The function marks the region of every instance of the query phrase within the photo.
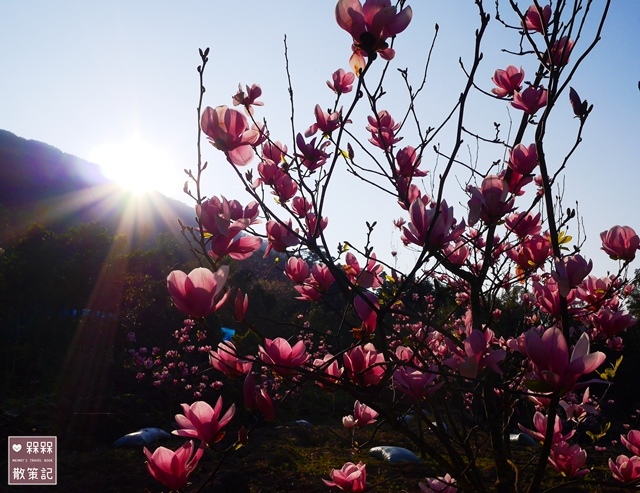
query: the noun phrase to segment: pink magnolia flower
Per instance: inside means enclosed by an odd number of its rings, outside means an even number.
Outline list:
[[[281,253],[285,252],[287,248],[299,244],[299,239],[297,235],[298,229],[293,230],[291,218],[289,219],[287,224],[283,225],[273,220],[267,222],[266,229],[268,244],[265,250],[264,256],[266,257],[272,249]]]
[[[202,115],[201,122],[202,131],[207,135],[213,145],[224,153],[232,164],[241,166],[249,163],[254,156],[253,146],[257,145],[262,133],[256,129],[250,130],[245,116],[239,111],[223,106],[219,106],[214,109],[210,107],[206,108]]]
[[[433,249],[440,249],[450,242],[457,240],[465,229],[466,225],[464,220],[458,223],[453,214],[453,207],[448,207],[446,200],[442,200],[438,213],[433,205],[427,209],[422,199],[418,198],[410,204],[409,211],[412,220],[408,225],[403,227],[402,241],[406,244],[412,243],[422,246],[428,245]]]
[[[312,171],[324,165],[331,154],[324,151],[330,145],[330,141],[325,141],[316,145],[316,138],[314,138],[308,143],[305,142],[303,136],[299,133],[296,138],[296,142],[299,152],[295,155],[301,160],[301,164]]]
[[[355,74],[352,72],[347,72],[343,69],[337,69],[332,75],[332,81],[327,81],[328,87],[332,90],[338,95],[339,95],[351,92],[353,88],[352,86],[355,80]]]
[[[224,304],[229,294],[228,290],[220,299],[219,295],[227,280],[229,270],[228,266],[221,266],[215,274],[208,269],[202,267],[194,269],[188,274],[178,270],[172,271],[167,278],[167,287],[176,308],[186,314],[193,317],[205,317],[219,309]]]
[[[505,223],[506,227],[517,235],[521,239],[531,235],[539,235],[541,231],[541,214],[539,213],[534,216],[530,213],[524,212],[512,214],[506,218]]]
[[[242,291],[238,288],[234,304],[234,319],[240,322],[244,321],[248,306],[249,299],[248,298],[248,293],[243,295]]]
[[[587,452],[577,444],[571,445],[565,441],[561,441],[552,445],[548,461],[562,476],[570,478],[575,478],[583,476],[589,473],[590,469],[579,469],[586,464]]]
[[[487,367],[501,376],[502,372],[498,364],[506,357],[506,353],[504,349],[491,349],[491,344],[494,338],[493,332],[489,329],[485,329],[484,333],[477,329],[473,329],[464,340],[463,350],[447,339],[447,344],[452,352],[452,356],[443,362],[448,366],[452,368],[457,368],[461,376],[469,378],[476,378],[481,370]]]
[[[379,413],[365,404],[355,400],[354,407],[354,413],[355,414],[343,417],[343,424],[347,429],[360,428],[375,423]]]
[[[614,463],[612,459],[609,459],[608,464],[614,478],[618,481],[625,483],[629,483],[640,479],[640,457],[636,456],[628,457],[625,455],[619,455]]]
[[[568,420],[571,420],[577,423],[581,423],[587,416],[589,414],[595,415],[599,413],[599,409],[597,405],[592,404],[590,398],[590,389],[587,387],[580,402],[576,399],[570,402],[563,400],[559,402],[565,413]]]
[[[290,200],[298,191],[298,185],[289,174],[282,172],[276,176],[272,188],[272,194],[277,196],[278,201],[280,204],[284,204]]]
[[[569,256],[565,257],[555,262],[555,269],[551,274],[553,278],[558,284],[560,294],[565,297],[568,296],[570,290],[579,285],[590,272],[593,266],[592,260],[587,261],[579,254]]]
[[[372,144],[386,151],[390,151],[393,145],[401,140],[403,137],[396,137],[396,131],[400,129],[401,124],[394,121],[389,112],[385,110],[380,110],[376,116],[368,116],[367,118],[369,123],[366,128],[371,133],[371,137],[369,140]]]
[[[255,411],[256,409],[263,414],[265,421],[273,421],[275,418],[275,409],[273,401],[265,389],[263,388],[257,389],[253,375],[254,374],[248,372],[243,385],[243,391],[244,407],[249,411]]]
[[[508,165],[513,171],[522,175],[527,175],[533,172],[538,164],[538,160],[536,144],[532,142],[528,147],[522,144],[518,144],[512,149],[509,160]]]
[[[326,293],[335,280],[330,270],[327,265],[322,264],[314,264],[311,269],[311,276],[317,285],[319,289],[322,293]]]
[[[270,141],[266,142],[262,145],[262,154],[263,158],[269,160],[273,163],[277,164],[284,161],[288,150],[287,146],[278,141],[274,142]]]
[[[636,455],[640,455],[640,431],[636,430],[629,430],[626,436],[621,435],[620,439],[623,445],[632,453]]]
[[[538,110],[547,105],[547,96],[548,98],[547,90],[543,87],[536,88],[536,87],[531,86],[521,92],[517,91],[514,94],[514,98],[511,104],[514,108],[519,109],[530,115],[535,114]]]
[[[540,442],[544,442],[545,438],[548,420],[548,417],[538,411],[534,414],[533,423],[535,430],[525,428],[522,424],[518,424],[519,429]],[[562,424],[559,416],[555,415],[554,426],[552,438],[552,443],[556,443],[569,440],[575,434],[575,430],[571,430],[568,434],[562,434]]]
[[[244,207],[236,200],[229,201],[223,195],[219,198],[215,196],[196,206],[196,212],[201,225],[205,230],[213,235],[223,235],[232,237],[249,226],[260,222],[258,218],[259,212],[258,202],[253,201]]]
[[[244,260],[248,258],[262,246],[262,238],[244,234],[240,234],[236,236],[226,236],[222,235],[212,237],[209,242],[209,249],[208,253],[210,257],[216,260],[227,255],[235,260]]]
[[[430,367],[429,372],[410,368],[404,366],[396,369],[393,374],[393,381],[395,388],[417,401],[423,398],[427,395],[436,391],[445,383],[443,382],[436,383],[438,377],[437,366]]]
[[[330,135],[335,130],[339,128],[341,121],[341,110],[330,113],[323,111],[319,104],[317,104],[314,111],[317,122],[310,126],[305,132],[305,137],[312,137],[319,129],[323,135]]]
[[[343,491],[351,493],[361,493],[365,491],[366,487],[366,465],[360,462],[357,465],[351,462],[348,462],[343,465],[341,469],[335,469],[330,472],[331,481],[324,479],[322,480],[327,486],[336,487]]]
[[[551,244],[546,236],[538,235],[534,235],[529,238],[525,239],[521,244],[506,251],[508,257],[515,262],[520,269],[525,272],[535,269],[543,265],[551,253]]]
[[[394,58],[396,52],[387,44],[387,39],[396,35],[405,30],[412,18],[412,11],[410,6],[398,12],[396,7],[391,5],[391,0],[366,0],[363,6],[359,0],[339,0],[335,9],[336,20],[339,26],[350,34],[353,39],[353,54],[350,60],[350,65],[355,73],[359,74],[366,64],[364,58],[368,57],[375,58],[377,52],[384,60],[390,60]]]
[[[305,198],[300,196],[297,196],[293,198],[291,206],[293,210],[297,217],[302,218],[306,216],[307,214],[311,212],[313,205],[310,201]]]
[[[258,84],[254,84],[250,87],[246,84],[246,95],[243,89],[241,84],[238,84],[238,91],[233,97],[233,105],[236,106],[241,105],[245,107],[249,114],[253,114],[253,106],[263,106],[265,103],[256,100],[262,95],[262,90]]]
[[[271,366],[275,372],[282,376],[286,376],[295,372],[295,369],[304,364],[309,358],[304,341],[300,340],[292,347],[286,339],[278,337],[274,340],[266,338],[264,342],[264,346],[260,345],[258,349],[258,356],[262,361]]]
[[[617,225],[606,231],[602,232],[600,235],[602,243],[602,248],[612,259],[617,260],[632,261],[635,257],[636,252],[640,246],[640,238],[632,228],[628,226],[621,226]]]
[[[222,397],[219,397],[213,409],[207,402],[201,401],[197,401],[190,405],[186,404],[181,404],[182,409],[184,414],[176,414],[175,418],[176,422],[180,429],[172,431],[172,433],[179,436],[194,438],[201,440],[207,445],[211,445],[224,437],[224,433],[220,430],[228,424],[233,417],[235,412],[235,404],[231,405],[224,415],[220,417],[223,405]]]
[[[196,467],[204,452],[204,443],[195,451],[194,441],[187,441],[175,451],[162,447],[158,447],[152,454],[146,447],[142,448],[147,459],[146,465],[148,470],[152,477],[172,490],[177,490],[181,488],[186,484],[188,477]]]
[[[347,351],[343,356],[344,368],[349,379],[355,384],[365,386],[376,385],[381,382],[384,376],[385,368],[385,361],[384,354],[378,353],[372,344],[368,343],[363,346],[359,345]]]
[[[589,318],[597,332],[601,335],[609,339],[616,337],[618,334],[626,329],[635,325],[637,321],[631,314],[623,310],[614,310],[609,307],[605,306],[598,310],[595,314],[591,315]]]
[[[368,291],[363,292],[363,293],[356,295],[353,305],[356,312],[362,321],[362,326],[358,329],[354,329],[354,335],[359,338],[373,334],[376,328],[377,320],[377,313],[380,307],[378,299],[376,295]]]
[[[372,288],[379,288],[382,284],[381,275],[384,267],[376,262],[377,257],[375,253],[372,253],[364,269],[361,268],[357,259],[351,252],[348,252],[345,258],[345,265],[342,267],[351,282],[360,286],[365,289]]]
[[[575,43],[574,41],[565,36],[555,41],[552,47],[550,48],[548,58],[550,63],[555,66],[562,66],[566,65],[569,61],[569,57]]]
[[[497,69],[494,74],[492,80],[497,87],[493,88],[491,92],[500,98],[513,95],[515,91],[520,91],[522,82],[524,79],[525,73],[521,66],[520,69],[510,64],[505,70]]]
[[[285,269],[285,275],[294,282],[299,284],[303,284],[309,275],[310,270],[308,265],[306,261],[300,258],[296,257],[290,257],[287,262]]]
[[[430,478],[425,478],[426,483],[419,482],[420,493],[457,493],[458,489],[455,485],[456,481],[448,472],[444,477]]]
[[[474,225],[480,219],[487,224],[492,224],[498,221],[505,215],[513,210],[514,199],[507,200],[509,194],[509,190],[506,182],[501,178],[496,175],[489,175],[483,179],[481,187],[470,187],[471,196],[468,202],[469,208],[469,225]]]
[[[416,177],[423,177],[427,175],[428,171],[423,171],[418,169],[422,161],[418,157],[417,150],[410,145],[399,150],[396,154],[396,161],[397,165],[396,172],[399,177],[413,178]]]
[[[545,33],[549,25],[552,12],[550,5],[546,5],[539,10],[535,5],[531,5],[525,14],[522,25],[526,30],[541,33]]]
[[[605,361],[606,357],[604,353],[600,352],[590,353],[590,344],[588,335],[584,332],[574,347],[570,357],[566,340],[561,330],[556,327],[552,327],[545,330],[541,337],[534,329],[528,331],[525,336],[525,349],[535,368],[535,378],[542,386],[551,391],[557,391],[564,394],[574,388],[579,377],[594,371]]]
[[[313,213],[309,213],[305,216],[306,236],[309,240],[314,238],[318,238],[328,225],[328,217],[323,217],[318,221],[317,216]]]
[[[265,421],[270,422],[274,420],[276,416],[275,407],[273,401],[270,396],[264,388],[260,388],[262,389],[256,390],[255,396],[255,400],[257,409],[261,412],[263,416]]]
[[[449,243],[443,250],[443,252],[450,262],[455,265],[463,265],[469,256],[470,255],[470,251],[465,242],[461,240],[454,243]]]
[[[326,353],[322,359],[318,358],[313,361],[314,368],[320,373],[315,380],[317,385],[321,388],[330,388],[325,384],[339,382],[343,372],[343,368],[340,367],[336,358],[330,353]]]
[[[218,344],[218,351],[210,351],[209,356],[210,363],[213,368],[223,373],[230,378],[236,378],[247,374],[252,369],[252,361],[246,359],[238,358],[235,345],[230,341],[223,341]]]

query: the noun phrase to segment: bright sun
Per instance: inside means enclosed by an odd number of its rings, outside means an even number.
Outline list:
[[[164,150],[156,148],[141,139],[131,139],[118,143],[108,143],[96,147],[89,153],[89,160],[99,165],[107,178],[116,182],[125,189],[138,194],[143,194],[154,190],[169,195],[175,195],[175,190],[180,188],[180,184],[176,177],[176,172],[169,156]]]

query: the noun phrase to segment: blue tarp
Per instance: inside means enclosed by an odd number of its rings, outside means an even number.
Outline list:
[[[224,341],[228,341],[232,339],[232,338],[235,334],[235,330],[230,328],[222,327],[221,330],[223,334],[223,339]]]

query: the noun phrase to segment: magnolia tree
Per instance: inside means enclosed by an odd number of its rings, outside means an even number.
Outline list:
[[[329,89],[315,107],[315,119],[296,129],[291,98],[291,135],[273,135],[263,114],[260,85],[242,86],[232,98],[233,106],[205,106],[204,74],[209,52],[201,50],[198,158],[197,169],[189,171],[185,192],[196,201],[197,227],[181,226],[202,266],[188,273],[174,271],[167,276],[168,288],[176,308],[188,316],[191,328],[226,304],[232,305],[236,319],[261,339],[254,352],[238,350],[233,341],[220,342],[209,354],[210,365],[224,378],[243,383],[242,403],[183,403],[183,414],[176,415],[179,435],[195,439],[174,452],[161,447],[147,457],[150,474],[173,489],[183,487],[206,447],[219,441],[239,405],[268,421],[275,419],[282,402],[303,385],[312,384],[330,392],[338,389],[354,397],[354,412],[341,421],[352,432],[364,426],[386,424],[412,441],[416,452],[437,464],[439,472],[415,486],[422,491],[538,491],[551,468],[569,480],[589,481],[590,462],[582,435],[587,421],[598,422],[603,397],[624,343],[621,334],[636,322],[625,310],[625,299],[632,289],[625,277],[640,241],[631,226],[614,226],[600,235],[603,250],[618,263],[617,273],[603,278],[592,275],[592,263],[581,254],[582,241],[572,241],[581,224],[574,209],[565,209],[556,190],[578,145],[592,108],[569,83],[599,39],[610,1],[558,1],[521,6],[516,2],[495,2],[494,23],[519,35],[519,45],[503,47],[514,58],[511,65],[496,68],[492,80],[478,79],[485,32],[491,18],[481,0],[475,2],[478,18],[472,64],[460,65],[466,80],[445,121],[427,123],[416,107],[428,84],[427,76],[413,86],[405,68],[393,72],[394,42],[412,21],[412,8],[401,0],[394,7],[389,0],[339,0],[335,8],[336,25],[345,31],[345,54],[351,42],[350,69],[336,69],[327,82]],[[342,297],[326,309],[340,311],[337,325],[308,327],[304,338],[283,328],[282,337],[268,338],[245,316],[252,296],[228,286],[229,263],[276,251],[287,260],[276,265],[292,282],[292,295],[311,304]],[[367,222],[364,236],[332,245],[327,236],[338,217],[328,218],[329,196],[341,167],[357,185],[369,187],[395,211],[403,245],[415,253],[415,263],[405,269],[383,262],[371,237],[376,224]],[[234,173],[247,191],[246,198],[203,197],[201,189],[209,171],[199,152],[202,134],[226,158],[229,173]],[[630,430],[621,439],[628,452],[609,458],[609,484],[632,485],[640,478],[640,431]],[[509,107],[514,120],[495,124],[495,135],[472,134],[465,123],[473,110],[471,95],[492,98],[497,108]],[[345,463],[322,480],[330,487],[354,493],[367,490],[366,464]],[[547,144],[548,127],[556,115],[574,114],[575,126],[563,136],[567,147],[562,154]],[[407,108],[394,116],[385,109],[394,96],[383,91],[383,82],[395,74],[406,84]],[[526,467],[515,463],[509,434],[521,430],[538,442]],[[467,198],[455,208],[445,195],[453,182]],[[518,308],[519,318],[505,323],[501,319],[506,300]],[[487,157],[468,157],[462,143],[470,138]],[[437,176],[424,181],[435,161],[444,163]],[[347,198],[341,207],[345,218],[356,205]],[[482,457],[494,461],[490,473],[478,463]],[[242,428],[236,447],[246,442],[248,432]],[[357,112],[368,114],[365,122],[355,119]],[[443,306],[441,296],[456,302]],[[366,129],[368,141],[357,136]]]

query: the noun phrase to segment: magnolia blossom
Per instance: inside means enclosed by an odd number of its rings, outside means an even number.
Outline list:
[[[568,346],[562,331],[556,327],[545,330],[541,337],[533,328],[525,334],[525,346],[527,353],[535,368],[536,380],[549,390],[565,393],[573,389],[579,377],[594,371],[605,361],[606,357],[604,353],[600,352],[590,353],[589,336],[584,332],[577,342],[569,356]]]
[[[528,429],[519,423],[518,426],[522,431],[528,434],[533,438],[544,443],[548,421],[548,417],[537,411],[533,417],[533,423],[535,430]],[[562,424],[559,416],[555,415],[554,426],[552,438],[552,443],[556,443],[569,440],[575,434],[575,430],[571,430],[568,434],[563,434],[562,429]]]
[[[317,121],[305,131],[305,137],[312,137],[319,129],[323,135],[330,135],[335,130],[339,128],[341,121],[341,110],[330,113],[324,111],[319,104],[316,104],[314,112]]]
[[[636,456],[629,457],[625,455],[619,455],[614,463],[613,459],[609,459],[608,464],[613,476],[616,480],[624,483],[628,483],[640,479],[640,457]]]
[[[378,299],[375,294],[367,291],[356,295],[353,305],[356,312],[362,321],[361,329],[368,335],[372,334],[375,331],[377,322],[377,313],[380,307]]]
[[[341,469],[335,469],[330,472],[331,481],[324,479],[322,480],[327,486],[336,487],[346,492],[353,493],[361,493],[365,491],[366,487],[366,465],[360,462],[357,465],[351,462],[348,462],[343,465]]]
[[[230,378],[236,378],[247,374],[251,369],[252,365],[252,361],[238,358],[237,355],[235,345],[230,341],[223,341],[218,344],[218,351],[210,351],[209,361],[213,368],[223,373]]]
[[[521,92],[514,92],[514,98],[511,104],[514,108],[519,109],[530,115],[535,114],[538,110],[547,105],[547,99],[548,97],[547,90],[543,87],[536,88],[536,87],[531,86]]]
[[[444,477],[430,478],[425,478],[425,483],[421,482],[419,483],[420,493],[457,493],[458,489],[455,485],[456,481],[448,472]]]
[[[474,225],[480,219],[487,224],[492,224],[498,221],[504,216],[513,210],[514,198],[508,200],[509,190],[506,182],[497,175],[490,175],[484,178],[480,187],[470,187],[471,196],[468,202],[469,208],[469,225]]]
[[[354,414],[343,417],[343,424],[347,429],[360,428],[375,423],[379,413],[365,404],[355,400],[354,407]]]
[[[414,400],[419,400],[423,398],[427,395],[434,392],[444,385],[444,382],[435,383],[438,378],[438,368],[434,364],[428,371],[424,371],[416,369],[412,369],[404,366],[395,370],[393,374],[393,381],[395,388],[406,394]]]
[[[173,434],[184,437],[195,438],[202,440],[205,444],[210,445],[220,440],[225,436],[221,429],[228,424],[233,417],[235,412],[235,404],[232,404],[222,417],[220,417],[223,405],[222,397],[219,397],[213,409],[207,402],[201,401],[197,401],[190,405],[186,404],[181,404],[184,414],[176,414],[175,418],[176,422],[180,429],[172,431]]]
[[[304,341],[300,340],[292,347],[286,339],[279,337],[275,339],[265,339],[264,344],[259,346],[258,351],[258,357],[265,363],[271,366],[275,372],[282,376],[290,375],[294,372],[296,368],[304,364],[309,358]]]
[[[585,468],[580,468],[586,464],[587,452],[578,445],[569,445],[565,440],[552,445],[548,461],[562,476],[572,478],[582,477],[591,471]]]
[[[550,49],[548,57],[550,63],[555,66],[562,66],[566,65],[569,61],[569,57],[574,45],[574,41],[565,36],[556,41]]]
[[[527,30],[541,33],[545,33],[549,25],[552,13],[551,6],[547,5],[539,8],[535,5],[531,5],[526,12],[522,23],[523,27]]]
[[[351,92],[353,88],[352,86],[354,82],[355,78],[355,74],[352,72],[347,72],[343,69],[339,69],[332,74],[332,81],[327,81],[328,87],[337,94],[339,95]]]
[[[343,368],[339,366],[339,364],[335,356],[330,353],[326,353],[322,359],[318,358],[314,359],[313,364],[314,367],[319,373],[315,380],[316,384],[321,388],[326,389],[324,388],[331,389],[325,384],[334,384],[339,382],[343,372]]]
[[[204,317],[218,310],[224,304],[229,294],[228,290],[220,299],[219,295],[228,279],[229,266],[223,266],[214,273],[207,269],[202,267],[194,269],[188,274],[178,270],[171,272],[167,278],[167,286],[173,302],[177,309],[190,316],[197,317]]]
[[[579,285],[590,272],[593,266],[592,260],[587,261],[579,254],[569,256],[565,257],[555,262],[555,269],[551,274],[558,285],[560,294],[565,297],[569,294],[569,291]]]
[[[640,431],[636,430],[631,430],[627,433],[626,437],[623,435],[620,436],[620,439],[623,445],[632,453],[636,455],[640,455]]]
[[[335,14],[338,25],[352,36],[353,40],[352,48],[353,52],[350,61],[350,65],[355,73],[359,74],[366,66],[365,57],[375,58],[378,52],[384,60],[390,60],[394,58],[396,52],[387,44],[387,39],[396,35],[405,30],[412,18],[412,7],[407,7],[398,12],[396,7],[391,5],[391,0],[368,0],[362,5],[359,0],[339,0],[335,9]]]
[[[144,446],[143,451],[147,459],[146,465],[149,472],[153,478],[165,485],[172,490],[177,490],[181,488],[186,484],[188,477],[196,467],[204,452],[204,442],[196,451],[194,441],[187,441],[175,451],[163,447],[159,447],[152,453]]]
[[[282,224],[274,220],[271,220],[266,223],[266,229],[268,244],[265,250],[264,256],[266,257],[272,249],[278,252],[285,252],[287,248],[298,244],[300,240],[297,235],[298,229],[293,230],[291,218],[286,224]]]
[[[261,88],[258,84],[254,84],[250,87],[246,84],[246,93],[242,90],[242,85],[238,83],[238,92],[233,97],[233,106],[243,105],[249,114],[253,114],[253,106],[264,106],[263,102],[257,100],[262,94]]]
[[[254,156],[253,146],[257,145],[262,133],[258,129],[249,129],[246,118],[241,112],[224,106],[219,106],[214,109],[207,106],[202,115],[201,124],[202,131],[207,135],[214,146],[226,154],[229,161],[233,164],[242,166],[248,164]]]
[[[446,200],[442,200],[439,211],[433,206],[427,208],[421,199],[417,198],[410,204],[409,211],[412,220],[408,225],[403,227],[402,241],[406,244],[412,243],[422,246],[428,245],[434,249],[440,249],[450,242],[458,240],[466,226],[464,219],[459,224],[453,214],[453,207],[449,207]]]
[[[378,353],[372,344],[368,343],[363,346],[358,345],[346,352],[343,356],[344,368],[349,379],[356,384],[365,386],[376,385],[381,382],[384,376],[385,368],[385,361],[384,354]]]
[[[521,212],[519,213],[514,213],[508,216],[505,221],[505,226],[512,231],[521,239],[523,239],[528,236],[541,234],[541,214],[537,213],[535,216],[528,212]]]
[[[526,175],[531,174],[538,164],[538,158],[536,144],[532,143],[528,147],[522,144],[518,144],[512,149],[508,163],[508,166],[514,171],[522,175]]]
[[[396,137],[396,131],[400,129],[401,123],[395,123],[395,121],[387,110],[380,110],[376,116],[368,116],[367,118],[369,123],[366,128],[371,133],[371,137],[369,140],[372,144],[386,151],[390,151],[393,145],[403,139],[400,137]]]
[[[513,95],[515,91],[520,91],[522,82],[524,79],[525,73],[521,66],[520,69],[510,64],[505,70],[497,69],[494,74],[492,80],[496,86],[492,91],[497,97],[502,98]]]
[[[632,261],[635,257],[636,252],[640,247],[640,238],[632,228],[628,226],[621,226],[617,225],[606,231],[602,232],[600,235],[602,242],[602,248],[612,259],[617,260]]]

